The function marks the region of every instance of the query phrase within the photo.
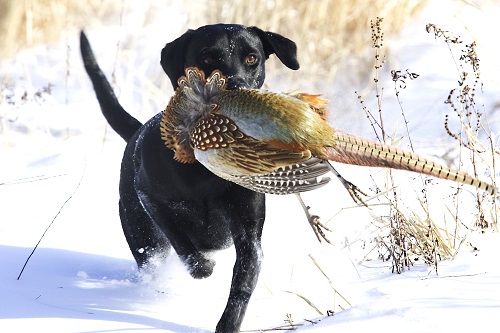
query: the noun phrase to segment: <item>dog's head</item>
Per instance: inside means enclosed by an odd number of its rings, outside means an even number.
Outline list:
[[[258,28],[231,24],[205,25],[195,30],[189,30],[178,38],[165,46],[161,53],[161,65],[171,81],[175,90],[177,86],[177,79],[183,75],[186,67],[196,67],[204,71],[206,75],[210,75],[214,69],[219,69],[229,80],[228,89],[249,88],[260,88],[264,82],[265,76],[265,61],[272,54],[276,54],[283,64],[290,68],[295,70],[299,68],[297,57],[297,49],[294,42],[278,34],[262,30]]]

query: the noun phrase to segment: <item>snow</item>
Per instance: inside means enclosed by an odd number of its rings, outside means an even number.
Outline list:
[[[0,106],[1,133],[0,194],[0,327],[1,332],[212,332],[225,306],[234,262],[233,248],[214,254],[217,264],[211,278],[193,281],[175,254],[158,263],[158,276],[138,273],[122,232],[117,209],[120,160],[125,143],[106,126],[79,57],[77,31],[68,31],[64,42],[23,51],[14,59],[1,63],[4,99]],[[475,209],[473,191],[465,187],[460,203],[461,234],[465,240],[455,258],[438,262],[438,275],[433,267],[418,262],[400,275],[391,272],[391,263],[378,260],[374,241],[381,228],[375,217],[388,213],[383,204],[369,209],[356,207],[341,185],[334,180],[327,186],[303,196],[332,231],[327,234],[333,244],[318,243],[294,196],[267,196],[268,214],[263,236],[264,261],[257,288],[251,299],[242,330],[261,330],[290,324],[284,320],[289,313],[299,332],[466,332],[470,331],[497,332],[500,312],[500,267],[496,263],[500,245],[500,235],[488,228],[484,233],[473,229]],[[477,39],[484,83],[484,104],[494,133],[498,134],[498,115],[494,112],[500,89],[495,45],[500,5],[474,7],[461,2],[435,1],[412,22],[397,40],[389,41],[392,61],[421,75],[400,94],[416,150],[432,157],[442,155],[442,148],[451,146],[442,125],[447,108],[442,103],[457,80],[457,70],[450,62],[450,52],[444,44],[425,32],[425,23],[435,23],[464,37]],[[167,20],[145,24],[141,33],[147,34],[159,26],[166,34],[151,34],[152,38],[134,38],[134,29],[145,22],[139,18],[147,11],[138,4],[127,10],[124,26],[104,25],[88,29],[88,35],[100,64],[109,77],[115,60],[116,42],[124,49],[117,58],[114,84],[125,108],[144,122],[165,105],[172,92],[158,65],[158,53],[163,44],[181,34],[184,17],[160,6],[155,17],[169,16]],[[434,220],[439,221],[447,214],[447,207],[454,207],[454,183],[433,180],[427,188],[429,208]],[[356,87],[342,91],[324,91],[337,104],[343,100],[352,112],[339,117],[338,127],[360,133],[370,133],[365,118],[358,105],[346,98]],[[375,183],[382,184],[386,171],[337,165],[339,172],[371,195]],[[417,195],[423,190],[420,178],[404,173],[396,173],[398,185],[406,204],[418,212]],[[387,126],[404,136],[399,107],[392,96],[393,83],[387,79],[385,92],[387,116]],[[45,235],[18,280],[23,265],[45,231]],[[297,295],[305,297],[321,311],[321,315]],[[268,74],[268,86],[273,87],[273,76]],[[313,257],[327,277],[313,264]],[[334,316],[326,316],[328,310],[333,310]],[[50,85],[50,94],[42,91]]]

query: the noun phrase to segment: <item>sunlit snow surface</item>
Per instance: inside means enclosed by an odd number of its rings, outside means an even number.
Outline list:
[[[1,64],[1,74],[7,78],[0,110],[3,131],[0,138],[0,332],[212,332],[226,303],[234,260],[233,248],[215,254],[217,265],[213,275],[205,280],[192,280],[175,255],[159,261],[158,277],[139,274],[122,233],[117,209],[120,160],[125,144],[105,123],[79,58],[78,32],[58,44],[37,47]],[[439,261],[438,270],[420,263],[400,275],[391,273],[391,262],[380,261],[374,249],[377,225],[367,208],[356,207],[340,183],[334,180],[329,186],[303,196],[330,229],[331,245],[318,243],[294,197],[268,196],[268,212],[263,238],[264,261],[260,278],[243,324],[242,330],[268,329],[291,324],[285,320],[288,313],[298,331],[347,332],[497,332],[500,312],[500,269],[498,262],[500,239],[498,233],[460,232],[467,236],[455,260]],[[444,114],[449,111],[443,102],[459,77],[447,46],[425,32],[425,23],[433,23],[461,35],[464,40],[477,38],[484,85],[484,104],[494,132],[498,132],[499,66],[496,48],[500,9],[489,5],[484,12],[469,5],[458,12],[461,2],[436,1],[414,20],[397,40],[391,42],[391,57],[401,68],[421,75],[400,94],[416,150],[432,158],[439,158],[450,143],[443,130]],[[117,66],[114,85],[125,108],[143,122],[165,106],[172,92],[166,77],[159,88],[150,87],[143,79],[149,75],[163,76],[158,64],[160,47],[182,33],[184,29],[164,27],[186,19],[160,7],[157,16],[169,18],[142,28],[142,35],[161,27],[166,34],[153,34],[147,39],[134,35],[140,11],[126,13],[131,26],[109,25],[87,30],[89,37],[103,70],[110,78],[118,40],[126,41]],[[331,119],[334,125],[359,135],[369,135],[370,128],[353,92],[357,87],[310,93],[323,93],[349,111]],[[433,218],[439,220],[453,204],[454,183],[433,180],[426,188]],[[385,171],[336,165],[339,172],[371,195],[375,180],[383,186]],[[418,210],[417,196],[423,191],[421,179],[406,173],[397,173],[397,179],[406,207]],[[400,110],[393,97],[394,84],[387,78],[385,85],[387,127],[404,136]],[[459,213],[464,225],[473,228],[475,210],[473,192],[465,186]],[[18,281],[18,276],[33,247],[53,221]],[[268,73],[267,85],[295,89],[293,83],[273,82],[272,73]],[[374,208],[374,215],[388,213],[384,207]],[[297,295],[305,297],[321,311],[322,315]],[[313,263],[311,256],[319,264],[331,283]],[[334,293],[332,285],[350,304]],[[42,92],[51,83],[50,94]],[[328,309],[335,315],[326,317]]]

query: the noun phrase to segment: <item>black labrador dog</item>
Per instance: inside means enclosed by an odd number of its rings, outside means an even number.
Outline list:
[[[248,303],[257,282],[262,257],[261,236],[265,215],[265,195],[249,190],[217,177],[200,164],[182,164],[174,161],[172,151],[166,148],[160,136],[160,126],[161,112],[143,125],[124,110],[119,103],[110,85],[98,65],[85,35],[82,31],[80,42],[82,56],[86,70],[93,84],[102,112],[111,126],[127,143],[121,167],[119,211],[123,230],[131,251],[139,267],[144,268],[152,257],[166,253],[172,247],[195,279],[211,276],[215,262],[206,254],[212,251],[222,249],[234,244],[236,256],[230,292],[226,307],[216,327],[216,332],[238,332],[240,328]],[[265,78],[265,60],[274,53],[284,65],[294,70],[299,69],[294,42],[278,34],[240,25],[217,24],[204,26],[187,32],[164,47],[161,53],[161,66],[170,79],[174,90],[177,86],[177,79],[183,75],[186,67],[196,67],[208,74],[217,69],[229,78],[228,89],[261,88]]]

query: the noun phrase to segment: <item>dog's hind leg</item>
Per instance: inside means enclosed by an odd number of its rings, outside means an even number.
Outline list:
[[[122,162],[120,184],[119,189],[120,193],[119,212],[123,231],[131,251],[140,269],[145,268],[151,259],[156,256],[168,254],[171,246],[167,238],[154,222],[149,215],[143,206],[134,185],[135,183],[135,167],[134,162],[131,158],[124,157]],[[126,151],[133,149],[133,145],[128,145]],[[124,156],[130,156],[130,153]]]
[[[147,269],[152,258],[168,254],[169,250],[171,246],[167,239],[162,232],[151,220],[140,204],[138,198],[128,197],[126,203],[122,203],[123,196],[119,204],[120,217],[124,234],[139,269]]]

